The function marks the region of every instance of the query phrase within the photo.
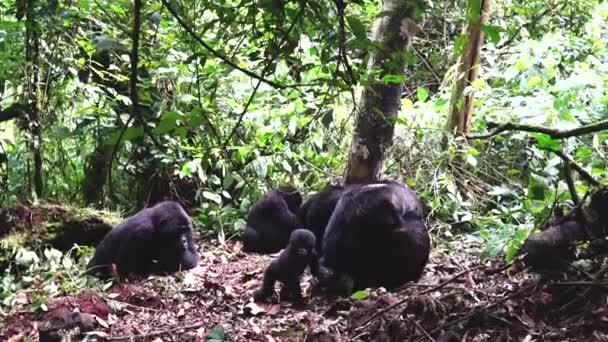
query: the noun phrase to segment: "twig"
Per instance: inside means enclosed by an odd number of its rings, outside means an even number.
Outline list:
[[[466,139],[486,139],[497,135],[507,131],[521,131],[539,133],[543,133],[548,135],[555,139],[562,139],[596,132],[608,129],[608,120],[604,120],[596,123],[572,129],[566,130],[557,129],[540,126],[522,124],[510,123],[500,124],[492,123],[488,123],[488,127],[496,127],[494,130],[485,134],[470,134],[466,135]]]
[[[579,197],[577,193],[572,174],[572,167],[570,161],[568,160],[563,159],[564,169],[564,177],[570,193],[571,197],[572,200],[575,206],[579,205],[580,201]]]
[[[575,162],[569,157],[562,152],[560,151],[552,151],[557,155],[565,162],[569,163],[571,167],[579,173],[579,174],[585,181],[594,186],[598,186],[601,184],[597,181],[587,172],[577,163]]]
[[[422,62],[427,68],[431,73],[438,85],[439,85],[443,84],[441,79],[433,68],[430,63],[425,56],[423,56],[421,52],[412,45],[411,48]]]
[[[558,282],[554,283],[554,285],[561,286],[608,286],[608,282],[604,281],[605,282],[585,281],[570,281],[566,282]]]
[[[423,328],[421,324],[416,321],[416,320],[408,318],[408,320],[416,325],[417,328],[431,341],[435,342],[435,341],[429,333],[428,331]]]

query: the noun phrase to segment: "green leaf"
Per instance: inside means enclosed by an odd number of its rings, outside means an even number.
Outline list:
[[[541,133],[532,133],[532,137],[533,136],[536,138],[537,142],[537,146],[541,149],[549,151],[556,151],[561,150],[561,141],[559,140],[552,139],[549,135]]]
[[[222,200],[221,196],[218,194],[211,192],[207,191],[203,191],[202,194],[202,196],[206,199],[211,201],[219,205],[221,204]]]
[[[500,41],[500,33],[502,30],[502,28],[498,26],[488,25],[482,25],[481,30],[488,38],[491,43],[496,44]]]
[[[355,292],[351,296],[351,298],[357,300],[362,300],[368,298],[370,294],[368,290],[363,290]]]
[[[579,158],[588,158],[592,156],[593,154],[593,150],[591,147],[587,146],[582,146],[577,150],[576,151],[576,157]]]
[[[282,165],[285,171],[289,172],[290,173],[292,172],[292,168],[290,164],[289,164],[287,160],[283,160]]]
[[[386,75],[380,80],[385,84],[400,84],[406,79],[404,75]]]
[[[347,21],[349,27],[355,36],[356,37],[360,40],[367,40],[367,34],[365,26],[357,17],[353,16],[346,16],[346,23]]]
[[[476,158],[471,154],[467,154],[467,155],[466,159],[467,163],[474,167],[476,167],[478,164],[477,158]]]
[[[537,76],[534,76],[529,79],[528,80],[528,85],[533,86],[538,86],[542,85],[543,81],[541,77]]]
[[[212,328],[207,335],[207,342],[223,342],[225,338],[225,331],[223,327],[221,326],[217,326],[213,328]]]
[[[418,87],[417,90],[417,97],[419,101],[423,102],[427,100],[429,96],[429,94],[426,88],[422,87]]]
[[[290,136],[294,136],[296,132],[297,128],[297,119],[294,117],[292,117],[289,122],[288,127],[288,131]]]
[[[324,114],[321,120],[322,123],[327,129],[333,121],[333,110],[330,109]]]
[[[122,140],[121,143],[125,141],[133,140],[142,137],[144,134],[144,130],[142,126],[132,127],[127,128],[122,136]],[[121,130],[117,130],[119,131],[114,132],[106,142],[107,145],[116,145],[118,141],[119,137],[121,133]]]
[[[468,34],[464,33],[463,33],[456,38],[454,42],[454,51],[457,56],[461,56],[463,53],[468,40]]]
[[[481,0],[470,0],[469,3],[469,11],[467,16],[469,21],[473,23],[477,23],[479,20],[480,15],[481,11]]]

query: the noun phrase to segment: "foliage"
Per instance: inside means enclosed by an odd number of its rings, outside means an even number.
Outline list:
[[[57,250],[48,248],[42,249],[39,253],[21,248],[15,250],[14,262],[3,274],[0,286],[0,305],[12,307],[16,301],[22,302],[27,300],[31,303],[34,310],[47,311],[47,304],[51,298],[61,295],[73,294],[84,289],[90,289],[93,285],[101,289],[102,284],[95,280],[82,276],[82,270],[86,269],[87,258],[83,257],[87,251],[81,247],[76,247],[64,254]]]
[[[372,23],[380,14],[380,0],[348,1],[342,26],[334,1],[145,1],[138,69],[139,115],[132,116],[129,89],[132,10],[129,2],[79,0],[74,2],[39,1],[33,10],[40,32],[41,97],[45,198],[76,204],[118,208],[142,206],[151,198],[175,197],[198,208],[197,225],[224,240],[240,232],[247,209],[266,189],[288,182],[308,193],[340,179],[346,162],[352,119],[360,85],[366,83],[368,55],[379,47],[371,44]],[[429,205],[439,232],[465,232],[486,240],[485,257],[505,252],[509,261],[529,231],[545,222],[556,202],[570,201],[559,160],[550,150],[561,149],[597,177],[604,178],[608,167],[605,156],[608,136],[605,132],[558,142],[541,135],[510,134],[479,142],[443,136],[455,63],[466,38],[460,32],[480,1],[454,2],[429,2],[416,13],[425,21],[423,32],[406,54],[405,90],[390,157],[385,166],[387,176],[411,184]],[[477,92],[473,128],[484,132],[488,122],[515,121],[567,128],[607,118],[607,6],[593,1],[555,1],[549,8],[545,1],[522,2],[499,0],[490,24],[482,28],[488,39],[482,55],[481,79],[464,90]],[[25,21],[17,18],[16,2],[0,0],[0,109],[24,101],[26,88]],[[33,199],[31,137],[19,119],[0,123],[0,151],[8,157],[0,167],[0,205]],[[583,194],[588,186],[577,179],[576,187]],[[87,185],[101,202],[86,197]]]

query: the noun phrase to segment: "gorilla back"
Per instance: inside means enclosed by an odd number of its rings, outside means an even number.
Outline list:
[[[144,209],[129,217],[108,233],[97,247],[94,255],[88,265],[89,273],[105,277],[112,275],[112,264],[116,264],[118,275],[122,278],[132,275],[146,275],[156,273],[168,273],[194,268],[200,259],[193,244],[191,219],[178,202],[166,201],[149,208]]]
[[[287,245],[291,232],[298,227],[299,223],[296,214],[302,202],[302,198],[298,190],[292,187],[279,187],[281,188],[271,190],[255,203],[250,210],[247,219],[247,223],[243,237],[244,250],[247,252],[264,253],[272,253],[277,252],[282,249]]]
[[[328,223],[323,242],[323,255],[321,259],[321,284],[335,280],[340,275],[346,274],[352,278],[355,289],[380,286],[391,289],[410,281],[418,280],[428,260],[430,249],[430,241],[423,217],[422,206],[417,196],[410,188],[395,182],[385,182],[349,188],[340,199]]]
[[[335,185],[334,186],[330,186],[319,192],[309,197],[299,209],[298,216],[303,226],[310,230],[314,233],[316,238],[317,250],[320,251],[322,246],[323,239],[326,227],[335,208],[338,201],[346,190],[343,186]]]

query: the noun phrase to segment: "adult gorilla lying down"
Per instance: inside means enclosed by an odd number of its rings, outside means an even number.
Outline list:
[[[142,276],[153,274],[169,273],[194,268],[200,259],[192,240],[192,224],[191,219],[179,203],[166,201],[149,208],[144,209],[129,217],[108,233],[97,247],[94,255],[88,265],[88,273],[104,277],[113,275],[113,263],[119,276],[122,280],[130,275]]]
[[[417,196],[410,188],[395,182],[383,182],[381,183],[349,187],[339,200],[328,223],[323,240],[323,254],[320,261],[321,266],[319,278],[319,286],[334,286],[336,281],[346,274],[353,281],[352,290],[363,289],[369,287],[382,287],[393,289],[409,281],[418,281],[428,260],[430,249],[430,239],[424,222],[422,206]]]

